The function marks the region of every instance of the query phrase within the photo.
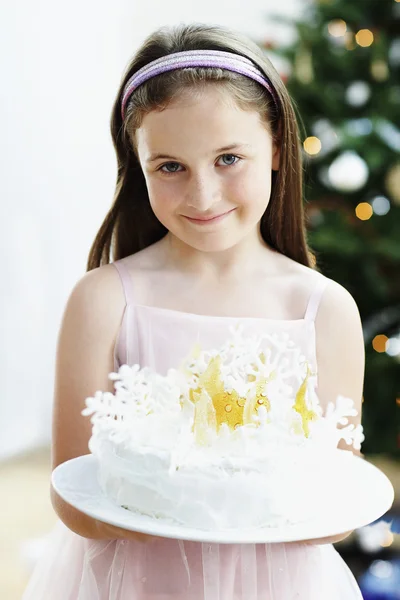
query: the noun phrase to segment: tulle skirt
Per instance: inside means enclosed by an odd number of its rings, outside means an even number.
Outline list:
[[[362,600],[362,595],[350,570],[332,545],[278,544],[237,545],[209,544],[157,538],[145,543],[125,540],[102,541],[83,538],[75,534],[59,522],[49,538],[46,550],[36,566],[22,600],[323,600]]]

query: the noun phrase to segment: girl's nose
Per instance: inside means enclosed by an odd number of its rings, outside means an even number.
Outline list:
[[[200,212],[205,212],[218,202],[220,198],[220,194],[219,183],[216,178],[208,174],[200,176],[194,177],[190,183],[187,191],[186,204]]]

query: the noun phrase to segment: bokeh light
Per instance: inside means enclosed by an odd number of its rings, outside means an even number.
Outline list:
[[[385,81],[389,76],[389,70],[387,62],[381,59],[377,59],[372,62],[371,67],[371,73],[375,80],[380,81]]]
[[[336,19],[331,21],[328,25],[328,30],[330,34],[334,37],[339,37],[344,36],[347,30],[347,26],[345,21],[341,19]]]
[[[374,198],[371,203],[373,210],[374,213],[380,216],[385,215],[388,213],[391,207],[390,201],[385,196],[379,195]]]
[[[372,206],[368,203],[367,202],[363,202],[358,204],[355,210],[356,214],[357,217],[361,220],[366,220],[370,219],[373,214],[373,210]]]
[[[372,341],[372,345],[375,351],[379,353],[381,353],[385,352],[387,343],[388,342],[388,338],[386,335],[380,334],[376,336],[375,336],[373,340]]]
[[[362,29],[357,32],[355,38],[358,45],[362,47],[368,47],[372,44],[374,40],[374,36],[372,32],[368,29]]]
[[[311,136],[307,138],[306,139],[303,144],[305,151],[310,155],[314,155],[318,154],[321,150],[322,145],[320,139],[315,136]]]

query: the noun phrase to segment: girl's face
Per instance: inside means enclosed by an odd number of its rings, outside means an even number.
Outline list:
[[[257,111],[243,111],[226,91],[211,85],[195,95],[187,95],[171,102],[164,111],[152,111],[144,116],[141,126],[136,132],[136,147],[146,181],[151,206],[156,216],[172,235],[196,250],[211,252],[226,250],[252,236],[258,238],[259,222],[268,205],[271,189],[271,171],[279,168],[279,150],[272,144],[272,138]]]

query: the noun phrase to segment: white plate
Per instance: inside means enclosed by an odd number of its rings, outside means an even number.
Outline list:
[[[221,531],[208,531],[191,528],[131,512],[116,505],[103,494],[97,479],[97,462],[94,456],[90,454],[68,461],[58,466],[52,473],[52,485],[60,496],[68,503],[89,516],[115,526],[156,536],[201,542],[218,543],[267,543],[290,542],[333,536],[370,524],[388,511],[392,505],[394,498],[393,487],[387,477],[377,468],[361,458],[354,458],[354,489],[342,491],[333,502],[328,500],[314,520],[298,525],[289,525],[282,527]]]

